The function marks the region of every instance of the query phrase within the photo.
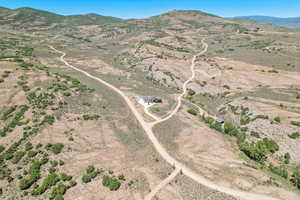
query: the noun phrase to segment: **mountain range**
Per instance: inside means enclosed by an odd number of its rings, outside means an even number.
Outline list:
[[[265,23],[271,24],[288,28],[296,29],[300,29],[300,17],[287,18],[283,18],[267,16],[241,16],[237,17],[233,17],[239,19],[250,20]]]

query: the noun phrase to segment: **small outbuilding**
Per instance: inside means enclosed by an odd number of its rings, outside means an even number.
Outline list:
[[[143,97],[143,101],[146,103],[150,104],[151,103],[162,103],[163,101],[161,97],[149,96],[145,96],[147,97]]]
[[[220,118],[216,118],[216,121],[219,123],[224,124],[225,122],[225,120]]]

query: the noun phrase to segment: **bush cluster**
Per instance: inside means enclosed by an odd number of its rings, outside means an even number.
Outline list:
[[[21,179],[19,185],[19,186],[21,190],[25,190],[29,188],[36,182],[40,179],[40,170],[41,166],[47,163],[48,162],[48,158],[44,158],[40,160],[37,160],[33,161],[31,166],[30,167],[28,172],[29,176],[28,178]]]
[[[102,182],[103,186],[108,187],[111,191],[115,191],[119,189],[121,185],[121,184],[117,178],[109,176],[110,175],[105,175],[104,177],[103,175]]]
[[[26,105],[23,105],[19,106],[19,111],[15,113],[12,120],[0,130],[0,136],[5,137],[8,132],[12,132],[15,127],[17,126],[21,126],[27,123],[28,123],[28,121],[22,122],[23,121],[20,121],[24,119],[24,115],[29,109],[30,108]]]
[[[262,140],[258,140],[260,141],[250,143],[246,142],[240,144],[240,150],[244,152],[249,158],[261,163],[264,162],[269,154],[272,154],[279,150],[279,146],[278,145],[275,141],[270,139],[265,138]]]
[[[51,173],[43,180],[42,185],[34,189],[31,193],[31,195],[36,196],[40,195],[44,193],[46,191],[51,187],[55,185],[56,185],[56,183],[60,181],[60,178],[58,174],[54,173]]]
[[[84,116],[83,114],[83,119],[86,120],[97,120],[101,117],[99,115],[95,114],[85,114]]]
[[[269,166],[269,170],[273,173],[286,179],[288,178],[288,173],[287,169],[283,166],[278,166],[280,167],[273,166],[271,163]]]
[[[51,151],[55,154],[57,154],[61,153],[62,149],[63,149],[64,145],[60,143],[52,144],[48,143],[45,147],[45,148],[47,151]]]
[[[88,166],[88,167],[85,172],[86,172],[82,177],[82,182],[84,183],[88,183],[92,181],[92,179],[93,179],[102,172],[98,170],[96,170],[94,166]]]

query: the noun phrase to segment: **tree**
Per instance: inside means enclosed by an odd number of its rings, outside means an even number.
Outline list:
[[[293,185],[299,189],[300,189],[300,170],[296,170],[298,171],[295,171],[292,175],[290,180],[293,184]]]
[[[289,152],[285,153],[284,158],[284,162],[285,164],[289,164],[290,162],[291,157],[289,153],[287,153]]]

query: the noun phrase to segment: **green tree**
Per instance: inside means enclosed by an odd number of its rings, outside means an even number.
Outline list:
[[[290,180],[294,186],[298,188],[299,190],[300,188],[300,170],[296,170],[298,171],[295,171],[292,175]]]
[[[289,164],[290,162],[291,157],[289,153],[287,153],[289,152],[285,153],[284,158],[284,162],[285,164]]]

